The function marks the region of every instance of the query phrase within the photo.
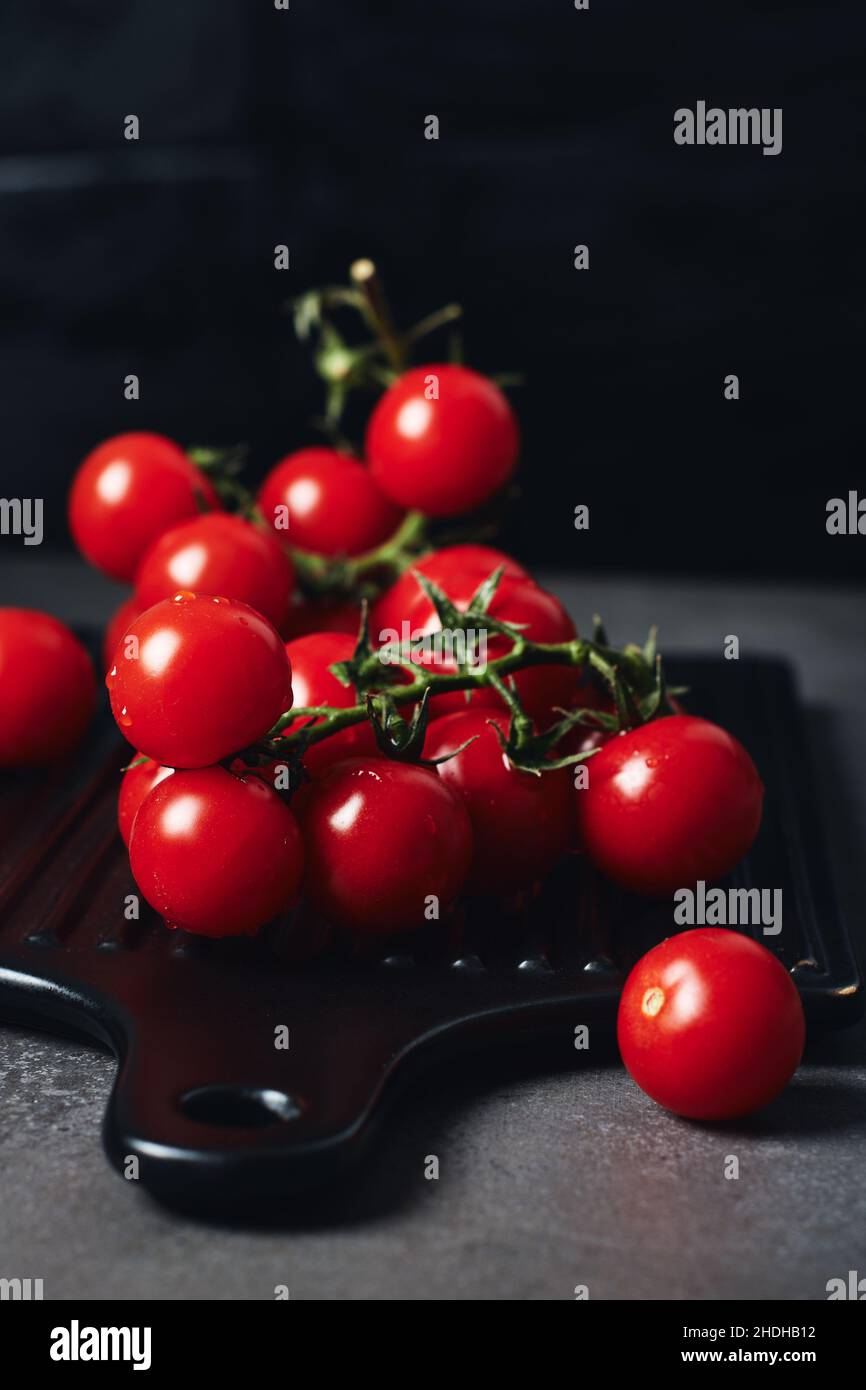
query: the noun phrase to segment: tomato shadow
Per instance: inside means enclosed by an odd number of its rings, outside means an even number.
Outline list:
[[[795,1077],[780,1097],[757,1113],[740,1121],[711,1126],[719,1132],[754,1140],[823,1138],[833,1134],[866,1134],[866,1079],[859,1085],[843,1080],[818,1080]]]

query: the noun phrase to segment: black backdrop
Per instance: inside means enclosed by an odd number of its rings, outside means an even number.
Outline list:
[[[96,440],[121,428],[157,428],[188,442],[250,442],[257,471],[312,436],[306,422],[319,406],[318,387],[282,308],[305,287],[341,278],[355,255],[375,256],[403,322],[456,297],[466,306],[468,359],[485,370],[522,370],[528,379],[516,398],[525,427],[524,498],[509,537],[526,558],[577,566],[862,577],[866,539],[825,535],[826,499],[865,485],[862,442],[863,238],[861,211],[866,15],[862,4],[593,0],[585,13],[566,0],[293,0],[287,13],[265,0],[44,0],[36,6],[5,6],[0,24],[0,395],[3,494],[46,496],[50,540],[65,541],[63,499],[73,465]],[[774,159],[755,148],[680,148],[673,143],[673,111],[702,99],[720,106],[783,107],[784,151]],[[122,400],[125,373],[141,375],[141,401]],[[590,532],[573,532],[575,503],[591,505]],[[134,112],[142,123],[138,143],[123,140],[123,117]],[[273,246],[291,246],[291,271],[273,270]],[[572,247],[590,245],[590,272],[574,271]],[[740,375],[741,400],[723,400],[723,376]],[[440,141],[423,139],[424,116],[440,117]]]

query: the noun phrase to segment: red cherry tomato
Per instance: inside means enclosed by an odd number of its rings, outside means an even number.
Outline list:
[[[509,723],[507,716],[474,709],[441,718],[431,725],[425,741],[424,757],[437,758],[453,751],[471,737],[476,741],[437,767],[440,778],[465,802],[474,832],[474,862],[466,885],[470,891],[505,896],[528,887],[545,876],[569,846],[573,827],[573,782],[568,768],[552,770],[539,776],[515,769],[503,753],[491,721],[505,734]]]
[[[519,446],[519,433],[516,418],[504,394],[492,380],[462,366],[440,364],[407,370],[381,397],[370,418],[366,436],[366,453],[374,480],[395,503],[434,516],[452,515],[474,510],[492,497],[507,481],[515,468]]]
[[[251,934],[290,906],[297,892],[303,865],[303,846],[295,817],[286,804],[257,777],[239,777],[218,766],[189,771],[177,771],[157,785],[141,803],[132,828],[129,855],[134,878],[146,900],[162,915],[168,925],[210,937]]]
[[[103,671],[107,671],[113,663],[114,655],[119,643],[132,623],[144,610],[137,596],[133,594],[122,603],[115,612],[106,627],[103,639],[102,652]]]
[[[471,863],[472,829],[464,804],[432,770],[372,757],[352,759],[334,766],[305,789],[298,811],[306,849],[305,892],[314,907],[333,923],[360,933],[376,934],[408,930],[424,924],[431,897],[436,896],[440,919],[461,889]]]
[[[557,599],[532,581],[504,574],[489,609],[490,616],[521,627],[522,634],[536,642],[557,643],[572,640],[576,635],[574,624]],[[576,668],[551,664],[527,668],[514,676],[515,687],[528,715],[541,725],[550,724],[555,708],[566,708],[572,704],[582,676]],[[371,632],[378,643],[393,641],[392,632],[400,641],[407,630],[413,642],[441,631],[441,624],[432,604],[417,584],[414,600],[401,578],[403,616],[401,622],[382,623],[382,613],[392,619],[398,610],[392,591],[374,610]],[[458,609],[464,612],[485,576],[459,570],[445,590]],[[462,691],[432,697],[431,714],[436,717],[465,708],[468,700]],[[447,673],[456,670],[456,663],[447,650],[412,656],[424,668]],[[493,690],[473,690],[467,703],[501,711],[503,703]],[[490,662],[510,649],[510,639],[492,632],[487,635],[487,658]]]
[[[799,1063],[804,1046],[805,1026],[802,1005],[794,983],[782,963],[758,942],[723,927],[690,930],[658,944],[639,961],[626,980],[618,1012],[618,1041],[623,1062],[636,1083],[659,1104],[680,1115],[698,1120],[724,1120],[746,1115],[769,1102],[784,1088]]]
[[[218,762],[261,738],[291,705],[291,670],[283,644],[274,628],[259,614],[245,604],[223,598],[181,593],[146,610],[129,628],[106,679],[114,716],[124,736],[146,755],[165,766],[177,768],[204,767]]]
[[[370,630],[375,634],[388,629],[399,630],[402,621],[420,605],[426,602],[412,571],[418,571],[450,596],[455,591],[470,597],[499,566],[504,566],[503,577],[530,579],[528,572],[507,554],[492,547],[473,544],[464,544],[435,550],[421,558],[381,595],[372,608]]]
[[[761,822],[763,786],[749,754],[733,736],[715,724],[693,716],[675,714],[610,739],[588,763],[589,786],[576,791],[579,839],[598,868],[610,879],[633,892],[663,896],[701,880],[714,881],[732,869],[752,845]]]
[[[298,549],[329,556],[362,554],[387,540],[397,528],[403,516],[403,511],[382,493],[366,467],[345,455],[331,449],[309,448],[289,455],[274,467],[264,480],[258,496],[259,507],[267,523],[275,528],[277,536]]]
[[[117,580],[131,582],[144,552],[166,529],[200,512],[200,502],[214,509],[220,505],[212,485],[177,444],[162,435],[143,432],[119,434],[103,442],[88,455],[76,473],[69,498],[69,522],[75,543],[90,563]]]
[[[163,780],[175,771],[148,759],[146,761],[130,765],[124,773],[118,798],[118,828],[125,845],[129,845],[132,826],[139,807],[150,791]]]
[[[235,516],[216,513],[201,516],[173,528],[160,537],[144,556],[136,575],[136,593],[143,609],[182,590],[231,598],[247,604],[261,613],[275,626],[284,618],[294,581],[294,569],[287,555],[271,533]]]
[[[325,705],[336,708],[348,708],[359,702],[353,686],[344,687],[330,669],[333,664],[350,659],[355,647],[355,639],[345,634],[323,632],[301,637],[287,643],[286,648],[292,671],[293,707],[305,707]],[[304,766],[315,777],[332,764],[362,752],[375,752],[375,740],[369,722],[345,729],[308,748],[303,757]]]
[[[80,742],[95,710],[96,682],[91,659],[83,646],[65,625],[51,615],[36,610],[0,607],[0,767],[27,767],[47,764],[70,753]]]

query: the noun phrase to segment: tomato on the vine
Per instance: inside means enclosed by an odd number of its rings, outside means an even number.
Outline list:
[[[95,710],[96,680],[91,659],[82,644],[62,622],[45,612],[21,608],[0,608],[0,767],[20,767],[44,765],[71,752],[80,742]]]
[[[360,702],[353,686],[344,686],[329,669],[334,663],[350,660],[355,648],[355,639],[343,633],[321,632],[297,638],[285,644],[292,671],[293,707],[327,706],[338,709],[350,707]],[[311,745],[303,755],[303,764],[312,775],[317,775],[335,762],[366,751],[375,751],[375,740],[368,721],[363,722],[331,735],[317,744]]]
[[[274,467],[263,482],[258,495],[258,504],[268,526],[273,527],[278,537],[297,549],[327,556],[354,556],[373,549],[385,541],[394,533],[403,517],[403,510],[386,497],[363,464],[333,449],[309,448],[290,454]]]
[[[294,582],[294,566],[272,533],[236,516],[213,512],[183,523],[165,532],[144,555],[136,575],[136,594],[143,609],[182,590],[226,597],[248,604],[276,626],[284,619]]]
[[[214,764],[260,739],[291,706],[291,670],[285,648],[277,632],[259,613],[243,603],[218,597],[181,593],[148,609],[128,627],[106,679],[115,720],[129,742],[162,765],[177,768],[197,768]]]
[[[731,929],[704,928],[687,931],[655,946],[636,965],[627,978],[620,1001],[617,1032],[622,1061],[637,1084],[659,1104],[680,1115],[699,1120],[724,1120],[746,1115],[771,1101],[785,1086],[801,1060],[805,1034],[803,1008],[792,978],[781,962],[763,945]]]
[[[286,803],[257,776],[238,776],[218,766],[172,773],[151,790],[137,810],[130,839],[130,859],[133,876],[146,900],[159,912],[169,926],[212,937],[252,934],[291,905],[299,887],[303,863],[303,846],[296,819]]]
[[[470,512],[489,500],[509,480],[518,458],[519,432],[516,417],[502,390],[490,379],[461,365],[436,364],[410,369],[388,388],[373,410],[367,429],[365,450],[374,479],[389,497],[400,505],[435,517]]]
[[[515,625],[526,638],[538,643],[559,643],[572,640],[577,634],[573,622],[557,598],[528,579],[504,573],[488,610],[492,618]],[[441,631],[441,623],[433,605],[411,574],[398,580],[399,594],[389,591],[372,610],[371,633],[377,642],[393,641],[392,632],[402,641],[403,622],[415,643]],[[548,724],[554,716],[554,709],[572,705],[582,677],[577,668],[553,663],[528,667],[513,676],[515,687],[526,713],[540,724]],[[487,574],[457,566],[446,584],[440,584],[459,611],[465,611]],[[429,653],[415,654],[412,659],[433,672],[453,673],[457,663],[447,648],[440,651],[433,646]],[[488,629],[479,621],[477,637],[486,640],[486,661],[491,661],[511,650],[511,639]],[[432,696],[430,713],[435,717],[464,708],[468,700],[463,691]],[[502,701],[493,689],[473,689],[467,703],[502,710]]]
[[[361,757],[336,764],[305,789],[298,810],[306,850],[305,891],[314,907],[333,923],[363,934],[398,932],[422,926],[430,916],[432,903],[440,919],[463,886],[472,858],[472,827],[462,799],[451,792],[434,770],[377,757]]]
[[[493,547],[479,544],[462,544],[434,550],[415,561],[372,605],[370,629],[374,636],[387,629],[399,630],[402,622],[418,608],[427,605],[425,610],[429,616],[430,607],[412,571],[421,573],[450,597],[454,593],[464,595],[467,601],[483,582],[499,568],[503,566],[503,576],[531,580],[527,571],[509,555]]]
[[[139,807],[151,790],[163,780],[173,774],[174,769],[162,766],[149,758],[143,761],[136,761],[141,756],[136,753],[136,758],[127,768],[122,778],[118,801],[118,828],[122,839],[128,848],[132,827]]]
[[[569,768],[553,769],[538,775],[516,769],[505,756],[492,723],[505,735],[509,726],[508,716],[483,709],[471,709],[439,719],[429,726],[423,756],[432,759],[455,753],[469,738],[475,741],[437,766],[439,776],[465,803],[474,831],[474,856],[466,888],[478,893],[506,896],[528,887],[544,876],[568,848],[573,833],[573,783]]]
[[[760,827],[764,786],[747,751],[729,732],[710,722],[690,715],[674,715],[656,720],[611,739],[588,761],[589,785],[576,791],[579,839],[598,868],[614,882],[634,892],[662,897],[699,880],[713,881],[731,870],[749,849]]]
[[[131,582],[145,550],[171,526],[197,515],[202,505],[217,509],[220,504],[212,485],[177,443],[156,433],[132,432],[114,436],[96,447],[85,459],[74,477],[69,499],[69,523],[75,543],[90,563],[117,580]]]

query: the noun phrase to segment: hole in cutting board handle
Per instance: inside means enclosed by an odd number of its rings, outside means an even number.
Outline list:
[[[180,1107],[187,1117],[205,1124],[232,1127],[261,1128],[290,1121],[301,1116],[302,1107],[296,1099],[284,1092],[275,1089],[238,1085],[212,1084],[186,1092],[180,1099]]]

